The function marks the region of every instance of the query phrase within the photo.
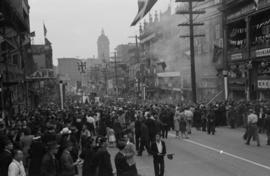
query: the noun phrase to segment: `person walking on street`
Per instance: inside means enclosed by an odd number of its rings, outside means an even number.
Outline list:
[[[254,137],[254,138],[257,142],[257,146],[260,146],[260,141],[259,137],[257,124],[258,120],[258,116],[255,113],[253,109],[251,109],[249,110],[248,121],[248,132],[246,144],[249,145],[250,143],[251,138]]]
[[[107,149],[108,144],[107,143],[107,139],[105,138],[100,138],[99,143],[99,148],[97,152],[94,157],[93,161],[95,164],[96,172],[96,176],[113,176],[113,171],[111,162],[111,158],[110,154]]]
[[[23,164],[23,160],[24,156],[23,155],[23,151],[19,150],[15,150],[14,154],[14,158],[12,162],[10,164],[8,168],[8,176],[26,176],[25,168]]]
[[[4,147],[0,153],[0,170],[1,176],[3,175],[4,176],[8,176],[8,168],[10,164],[12,161],[12,155],[13,145],[12,141],[8,139],[4,139],[3,142],[4,140]]]
[[[179,137],[180,125],[179,123],[181,116],[179,108],[177,108],[174,116],[174,130],[176,134],[176,138],[178,138]]]
[[[165,142],[161,140],[161,136],[160,134],[156,134],[156,139],[155,143],[152,143],[151,148],[151,152],[153,156],[153,160],[154,166],[155,176],[164,176],[164,171],[165,167],[164,158],[166,154],[166,147]]]
[[[56,155],[58,151],[59,147],[59,146],[56,142],[52,141],[47,144],[48,149],[47,153],[43,156],[40,169],[41,176],[56,176],[58,175],[59,167],[58,162],[56,158]]]
[[[190,134],[191,134],[192,123],[193,119],[193,114],[192,107],[190,107],[190,108],[185,110],[184,112],[187,120],[187,133]]]
[[[141,135],[140,144],[140,148],[138,154],[138,156],[142,156],[142,153],[146,147],[147,152],[150,153],[148,142],[150,140],[149,137],[149,131],[147,125],[146,126],[145,121],[142,121],[141,126]]]
[[[136,150],[139,151],[140,147],[139,143],[140,145],[141,133],[141,122],[139,114],[136,114],[135,129],[135,138]]]
[[[269,109],[266,113],[265,123],[265,127],[267,138],[267,145],[270,145],[270,111]]]
[[[75,166],[76,167],[79,163],[79,161],[74,162],[72,156],[71,157],[71,152],[73,148],[73,144],[71,142],[67,142],[64,147],[64,150],[61,156],[60,161],[60,170],[61,176],[75,176],[76,172]]]
[[[128,165],[124,151],[124,150],[126,146],[126,142],[124,141],[120,141],[119,139],[117,146],[117,147],[119,150],[119,151],[116,155],[114,161],[115,161],[116,173],[117,171],[117,176],[129,176],[130,172],[129,174],[129,165]]]

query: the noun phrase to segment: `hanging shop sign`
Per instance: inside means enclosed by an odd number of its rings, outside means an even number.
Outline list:
[[[256,57],[259,57],[270,56],[270,48],[266,48],[264,49],[256,50],[256,51],[255,54],[256,52]]]
[[[231,56],[231,60],[239,60],[243,59],[243,54],[241,53],[235,53],[237,54],[232,54]]]

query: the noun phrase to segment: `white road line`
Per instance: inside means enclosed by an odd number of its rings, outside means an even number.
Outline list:
[[[226,152],[225,152],[222,150],[217,149],[203,144],[199,143],[189,139],[184,139],[184,141],[197,145],[210,150],[217,152],[221,154],[222,154],[238,159],[254,165],[264,168],[268,170],[270,170],[270,167],[256,162],[233,154]],[[169,136],[171,136],[175,137],[175,135],[174,135],[170,133],[169,132]]]

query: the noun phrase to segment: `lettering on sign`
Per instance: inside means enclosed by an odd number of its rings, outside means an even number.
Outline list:
[[[256,57],[260,57],[269,56],[270,54],[270,48],[266,48],[264,49],[256,50]]]
[[[231,60],[241,60],[243,57],[242,53],[238,53],[236,54],[232,54],[231,56]]]
[[[258,88],[261,89],[270,89],[270,80],[258,80]]]

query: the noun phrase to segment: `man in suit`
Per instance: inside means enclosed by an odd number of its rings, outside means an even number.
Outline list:
[[[125,141],[118,141],[117,148],[118,146],[119,152],[116,154],[115,159],[115,165],[117,173],[117,176],[127,176],[129,173],[129,166],[127,162],[127,160],[125,156],[124,150],[126,146],[126,145]]]
[[[0,175],[2,176],[3,173],[3,176],[8,176],[8,168],[10,164],[11,163],[13,158],[12,157],[13,144],[11,140],[7,139],[5,139],[4,142],[4,147],[3,151],[0,152]]]
[[[76,174],[76,167],[79,163],[79,160],[78,160],[75,162],[74,162],[72,157],[71,152],[73,149],[73,143],[69,141],[69,142],[66,143],[64,147],[64,150],[61,156],[60,161],[61,172],[61,176],[75,176]]]
[[[156,139],[154,143],[152,143],[151,148],[151,152],[153,156],[154,167],[155,175],[156,176],[164,176],[164,170],[165,166],[164,161],[164,157],[166,154],[166,147],[165,142],[161,140],[161,136],[160,134],[156,134]]]
[[[58,146],[56,142],[49,142],[48,145],[48,151],[44,156],[41,163],[41,176],[57,176],[58,168],[58,163],[56,157],[56,155],[58,151],[59,145]]]

